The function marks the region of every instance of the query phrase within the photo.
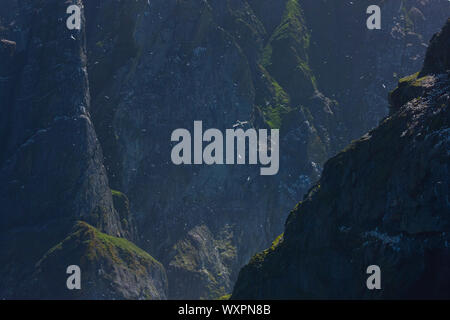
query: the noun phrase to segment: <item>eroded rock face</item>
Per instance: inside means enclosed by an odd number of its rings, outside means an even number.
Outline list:
[[[170,258],[170,263],[167,267],[168,276],[172,279],[172,283],[177,283],[180,285],[171,285],[169,295],[173,297],[183,297],[186,299],[207,299],[211,291],[217,297],[222,295],[226,287],[232,287],[230,272],[231,267],[236,255],[236,248],[229,243],[233,235],[230,227],[224,229],[222,234],[214,236],[206,225],[202,225],[194,228],[188,232],[188,235],[177,242],[169,254]],[[191,289],[187,292],[183,291],[189,286]],[[197,296],[198,292],[202,294],[200,297]]]
[[[61,21],[65,21],[67,2],[55,1],[37,1],[22,3],[11,1],[6,6],[6,13],[2,15],[2,37],[14,40],[2,41],[0,52],[0,110],[1,114],[0,197],[1,208],[0,221],[0,258],[2,283],[0,294],[2,298],[36,297],[40,298],[57,297],[56,293],[42,290],[27,291],[37,263],[44,253],[66,236],[75,221],[82,220],[113,236],[127,236],[131,233],[123,226],[113,205],[112,195],[103,163],[102,151],[90,115],[90,101],[84,31],[69,31]],[[134,296],[127,292],[128,287],[124,287],[114,298]],[[61,261],[56,271],[64,278],[66,266]],[[101,298],[93,293],[94,289],[88,297]],[[159,296],[164,297],[166,292],[160,291]],[[72,3],[82,6],[81,0]],[[74,256],[71,264],[78,264]]]
[[[327,162],[320,180],[290,214],[284,233],[271,248],[255,256],[241,271],[233,293],[234,299],[294,298],[450,298],[450,260],[449,233],[450,229],[449,176],[450,75],[444,58],[436,61],[440,68],[430,68],[427,60],[421,73],[422,78],[407,79],[398,93],[394,91],[394,95],[401,95],[407,86],[421,86],[421,94],[406,101],[399,99],[404,105],[393,105],[391,115],[376,128]],[[450,37],[447,31],[450,26],[450,19],[441,33],[434,37],[426,57],[446,57]],[[371,265],[377,265],[381,268],[382,280],[382,290],[368,290],[366,286],[366,268]]]
[[[123,232],[114,212],[106,174],[102,161],[102,154],[89,113],[90,101],[83,32],[70,32],[58,20],[64,17],[64,5],[38,3],[19,6],[17,14],[20,19],[8,34],[17,41],[15,52],[11,54],[5,53],[6,58],[5,89],[1,91],[2,120],[6,123],[1,127],[2,135],[1,179],[2,215],[2,231],[21,226],[32,226],[52,220],[74,218],[83,219],[111,233],[119,235]],[[51,19],[44,19],[44,15],[49,15]]]

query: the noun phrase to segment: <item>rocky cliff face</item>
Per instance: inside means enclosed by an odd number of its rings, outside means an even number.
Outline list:
[[[129,195],[132,210],[139,222],[142,246],[161,260],[167,267],[171,281],[170,290],[172,298],[212,298],[229,292],[237,270],[258,248],[262,248],[273,235],[279,233],[284,218],[277,209],[293,195],[302,193],[309,185],[308,181],[318,178],[320,163],[325,160],[329,143],[326,125],[319,127],[320,117],[314,119],[309,109],[299,106],[299,101],[305,98],[320,109],[314,113],[331,122],[333,103],[315,91],[314,81],[308,66],[307,37],[301,12],[296,2],[280,3],[277,25],[269,34],[246,1],[225,2],[221,1],[153,1],[150,6],[143,0],[134,13],[128,9],[130,20],[137,22],[130,31],[136,50],[127,57],[116,51],[121,40],[113,37],[116,43],[109,44],[101,39],[102,33],[94,33],[93,43],[106,45],[106,58],[99,53],[99,64],[91,66],[92,84],[96,88],[98,67],[109,56],[122,56],[122,64],[115,72],[116,79],[93,94],[94,121],[107,130],[98,131],[105,146],[106,161],[113,187]],[[282,159],[282,170],[279,177],[260,177],[259,168],[246,166],[194,167],[174,167],[169,157],[172,146],[169,142],[171,132],[178,128],[192,128],[194,120],[203,120],[204,126],[224,130],[232,127],[237,120],[249,121],[251,127],[283,127],[282,145],[293,150],[293,144],[307,157],[295,156],[292,151]],[[103,11],[120,12],[120,3],[104,3],[97,16]],[[290,85],[289,92],[302,94],[291,98],[279,82]],[[291,190],[285,196],[279,197],[278,189]],[[192,234],[198,235],[195,247],[190,239]],[[97,46],[90,53],[97,62]],[[103,30],[111,30],[113,26],[99,24]],[[281,176],[293,181],[281,183]],[[295,86],[304,87],[304,91],[296,90]],[[109,123],[105,114],[112,114]]]
[[[318,84],[324,94],[339,102],[344,114],[342,118],[346,139],[345,143],[358,137],[378,125],[378,123],[388,112],[387,96],[401,78],[415,72],[421,68],[428,43],[433,34],[438,32],[447,19],[450,8],[448,1],[433,1],[429,0],[407,1],[400,0],[388,1],[325,1],[301,0],[312,36],[311,47],[312,67],[315,72]],[[381,30],[368,31],[365,27],[367,15],[363,14],[369,5],[379,5],[381,9]]]
[[[280,233],[288,211],[320,176],[323,163],[350,140],[375,125],[387,112],[385,105],[387,93],[399,76],[417,70],[425,52],[424,42],[440,27],[450,4],[445,0],[378,1],[356,2],[297,0],[192,0],[80,1],[62,3],[54,1],[8,2],[0,14],[0,111],[0,182],[2,248],[11,247],[11,251],[2,250],[1,261],[14,261],[0,271],[11,283],[20,276],[13,270],[23,270],[24,275],[45,274],[45,269],[36,269],[46,252],[71,235],[85,236],[96,244],[96,232],[130,240],[163,263],[169,277],[168,298],[213,298],[229,292],[240,268],[256,252],[264,248]],[[229,129],[239,120],[249,122],[244,128],[280,128],[281,170],[277,176],[260,177],[258,168],[250,166],[174,166],[170,160],[170,134],[177,128],[192,128],[194,120],[202,120],[205,128]],[[149,271],[144,277],[151,280],[147,289],[129,279],[133,288],[109,292],[106,297],[142,298],[148,296],[162,298],[166,297],[164,272],[160,264],[143,264],[157,268],[158,272]],[[84,5],[82,32],[71,32],[65,28],[65,8],[72,3]],[[365,26],[366,6],[378,3],[383,9],[383,27],[381,31],[368,31]],[[86,222],[96,231],[79,233],[79,220]],[[23,240],[41,236],[47,230],[35,249]],[[95,289],[85,297],[95,297],[101,290]],[[120,270],[115,279],[118,287],[125,285],[119,279]],[[105,288],[101,279],[92,286]],[[133,276],[133,264],[124,269]],[[116,260],[110,257],[105,265],[111,265]],[[77,252],[88,252],[81,246]],[[28,267],[15,268],[19,263]]]
[[[0,272],[2,279],[0,294],[1,298],[56,298],[60,292],[69,292],[65,287],[65,280],[52,283],[59,289],[54,292],[43,290],[44,277],[39,277],[39,270],[52,255],[43,256],[49,249],[64,239],[78,220],[82,220],[111,235],[121,237],[130,235],[130,229],[120,221],[118,212],[114,209],[113,198],[104,166],[102,152],[90,116],[90,100],[84,31],[71,33],[60,21],[64,21],[67,4],[57,1],[35,1],[31,3],[9,1],[2,12],[2,37],[15,40],[2,41],[0,56],[0,107],[1,111],[0,200],[1,205]],[[134,255],[123,264],[120,274],[108,274],[112,283],[128,276],[127,287],[123,286],[118,294],[107,294],[108,298],[139,298],[144,296],[165,297],[164,285],[144,291],[146,285],[138,284],[134,270],[126,267],[134,263]],[[84,265],[70,250],[82,251],[87,242],[92,243],[95,239],[82,233],[77,235],[77,242],[71,242],[68,249],[64,246],[57,252],[66,258],[60,260],[58,265],[51,264],[52,271],[51,276],[60,275],[64,279],[67,266],[71,264]],[[115,254],[113,250],[89,256],[90,264],[96,265],[96,269],[92,268],[85,274],[92,274],[93,286],[89,286],[77,297],[84,298],[101,298],[95,274],[104,267],[103,260],[107,261],[105,266],[109,267]],[[163,266],[144,264],[141,273],[151,278],[154,269],[158,270],[158,280],[164,284],[165,278]],[[43,265],[36,264],[44,256]],[[137,286],[143,292],[135,292]],[[90,233],[100,234],[98,230]]]
[[[87,3],[89,74],[92,88],[94,121],[105,153],[105,162],[112,187],[126,193],[139,226],[140,245],[160,259],[168,267],[171,298],[212,298],[229,291],[239,268],[255,251],[266,246],[275,235],[281,233],[285,214],[319,176],[325,160],[348,141],[374,125],[388,111],[366,97],[376,96],[376,100],[385,102],[388,90],[396,81],[393,70],[407,74],[417,69],[425,51],[423,44],[440,27],[445,16],[436,8],[449,5],[441,1],[432,5],[418,1],[395,5],[382,4],[386,26],[376,37],[365,29],[365,8],[361,3],[353,8],[330,1],[160,1],[128,3],[99,1]],[[281,162],[279,175],[272,177],[260,177],[256,167],[174,167],[170,160],[170,133],[177,128],[192,128],[194,120],[203,120],[204,126],[222,129],[230,128],[237,120],[248,120],[251,127],[281,128]],[[437,17],[427,23],[407,24],[409,10],[421,11],[423,16]],[[191,234],[197,234],[197,246],[191,246]],[[334,33],[338,24],[344,32]],[[374,43],[383,45],[373,50]],[[367,114],[371,114],[370,119],[361,119]],[[361,17],[357,19],[343,18],[349,16]],[[364,67],[362,74],[355,74]]]
[[[320,180],[291,213],[286,223],[285,232],[274,242],[272,247],[256,255],[241,271],[233,293],[233,298],[418,298],[450,298],[450,258],[449,235],[450,227],[449,180],[450,70],[448,45],[450,41],[450,19],[443,30],[432,39],[422,71],[414,76],[401,80],[398,88],[391,95],[391,113],[381,124],[326,163]],[[370,291],[366,286],[366,268],[371,265],[378,265],[381,269],[382,289]]]

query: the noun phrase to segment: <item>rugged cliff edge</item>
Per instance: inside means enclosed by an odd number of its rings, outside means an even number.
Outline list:
[[[319,298],[450,298],[450,204],[449,199],[450,133],[450,49],[450,19],[441,32],[433,37],[421,72],[401,81],[398,88],[391,94],[391,114],[378,126],[325,164],[322,177],[291,213],[286,223],[284,234],[277,238],[272,247],[254,256],[248,265],[241,270],[232,295],[232,299]],[[370,291],[366,286],[366,267],[377,264],[381,269],[382,289]]]

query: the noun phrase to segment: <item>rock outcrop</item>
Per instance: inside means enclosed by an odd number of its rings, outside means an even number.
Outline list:
[[[36,290],[42,296],[53,299],[167,299],[167,279],[164,267],[146,252],[124,238],[114,237],[101,232],[84,222],[78,222],[68,236],[45,253],[37,263],[32,282],[29,285],[30,297],[35,296]],[[66,283],[68,275],[60,272],[76,261],[82,273],[82,282],[80,290],[67,290]]]
[[[399,88],[391,94],[391,114],[375,129],[356,141],[325,164],[322,177],[290,214],[285,227],[285,231],[274,243],[272,247],[254,256],[248,265],[241,270],[232,295],[232,299],[327,298],[339,299],[346,298],[389,298],[393,299],[416,298],[450,298],[450,223],[449,182],[450,78],[449,67],[450,19],[443,30],[432,39],[422,71],[414,76],[400,82]],[[381,290],[368,290],[366,268],[375,264],[381,268]],[[416,96],[403,96],[403,92],[417,92]],[[408,87],[421,87],[417,91]]]

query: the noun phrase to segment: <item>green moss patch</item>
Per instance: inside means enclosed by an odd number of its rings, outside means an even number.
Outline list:
[[[131,242],[123,238],[115,237],[101,232],[85,222],[78,221],[75,226],[72,233],[61,242],[56,245],[47,252],[38,264],[50,257],[54,255],[66,253],[76,257],[77,255],[81,263],[89,263],[97,261],[107,260],[117,264],[124,265],[128,268],[141,272],[145,272],[145,266],[156,264],[162,267],[159,262],[146,252]]]

